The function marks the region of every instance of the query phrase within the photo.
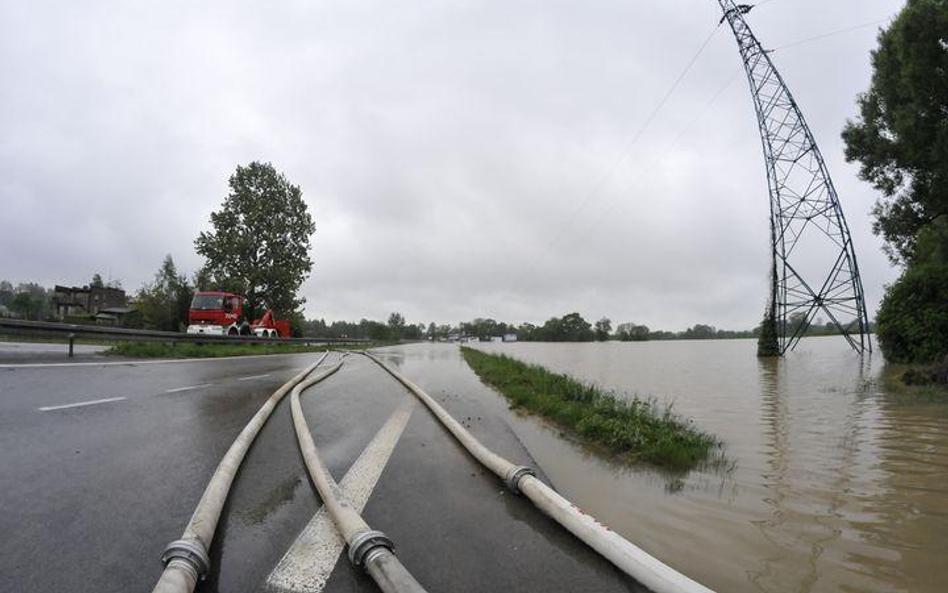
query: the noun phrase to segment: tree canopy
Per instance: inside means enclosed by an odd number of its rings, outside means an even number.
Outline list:
[[[906,263],[917,257],[917,239],[920,231],[948,213],[948,0],[909,0],[906,6],[887,30],[879,35],[879,47],[872,53],[873,75],[870,89],[858,98],[860,116],[857,121],[848,123],[843,133],[847,160],[861,162],[861,176],[884,194],[875,207],[875,230],[887,240],[889,254],[893,261]]]
[[[230,192],[220,210],[211,214],[212,231],[200,233],[195,242],[197,252],[206,258],[205,269],[198,274],[202,282],[213,276],[217,284],[239,289],[247,299],[248,315],[255,315],[264,304],[282,316],[293,314],[306,300],[298,296],[298,290],[314,266],[310,255],[311,239],[315,226],[299,187],[292,184],[269,163],[252,162],[246,166],[239,166],[229,180]]]

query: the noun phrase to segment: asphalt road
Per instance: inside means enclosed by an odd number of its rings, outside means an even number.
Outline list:
[[[317,358],[313,354],[159,363],[79,364],[71,366],[6,366],[0,354],[0,591],[150,591],[160,572],[159,557],[166,544],[180,536],[216,465],[245,423],[280,385]],[[634,591],[642,589],[519,497],[507,493],[498,479],[479,466],[408,392],[364,356],[350,355],[339,373],[303,394],[303,407],[320,453],[336,479],[369,496],[363,515],[373,528],[383,530],[395,541],[399,558],[429,591]],[[376,591],[374,583],[342,558],[313,555],[307,538],[331,539],[319,524],[320,501],[301,464],[287,398],[278,407],[249,452],[231,492],[211,548],[212,572],[198,591]],[[535,465],[504,419],[509,413],[502,399],[479,383],[459,358],[456,347],[420,345],[386,349],[381,354],[429,392],[491,448],[517,463]]]
[[[71,360],[68,356],[68,344],[64,341],[60,343],[28,342],[12,342],[0,341],[0,363],[30,363],[55,362],[71,362],[94,361],[104,359],[102,352],[108,349],[109,345],[74,344],[74,356]]]

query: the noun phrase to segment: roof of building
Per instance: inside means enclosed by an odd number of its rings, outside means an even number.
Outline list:
[[[131,307],[108,307],[99,309],[99,314],[104,314],[123,315],[128,314],[136,310],[135,308]]]
[[[74,286],[72,287],[60,285],[54,285],[54,292],[90,293],[93,290],[104,291],[125,292],[124,289],[110,286],[94,287],[86,286],[78,287]]]

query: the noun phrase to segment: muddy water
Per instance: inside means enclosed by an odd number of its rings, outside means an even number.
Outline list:
[[[617,466],[560,437],[556,431],[531,418],[515,421],[515,428],[532,454],[559,490],[649,552],[718,591],[810,592],[841,591],[942,593],[948,590],[948,401],[921,401],[887,393],[879,380],[881,357],[862,360],[839,338],[808,338],[786,359],[758,361],[752,341],[577,344],[481,344],[481,349],[505,353],[621,392],[654,395],[725,441],[734,466],[730,471],[694,471],[685,476],[671,476],[645,469]]]

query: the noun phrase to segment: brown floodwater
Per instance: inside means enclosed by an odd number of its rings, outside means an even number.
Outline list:
[[[883,365],[880,355],[861,359],[841,338],[810,338],[782,360],[757,360],[754,341],[714,341],[578,344],[479,344],[484,351],[501,352],[624,393],[654,396],[725,442],[731,469],[699,469],[681,477],[614,463],[564,439],[546,424],[526,417],[513,422],[515,430],[558,490],[653,555],[717,591],[818,592],[890,592],[943,593],[948,591],[948,399],[916,398],[887,392],[880,379]]]

